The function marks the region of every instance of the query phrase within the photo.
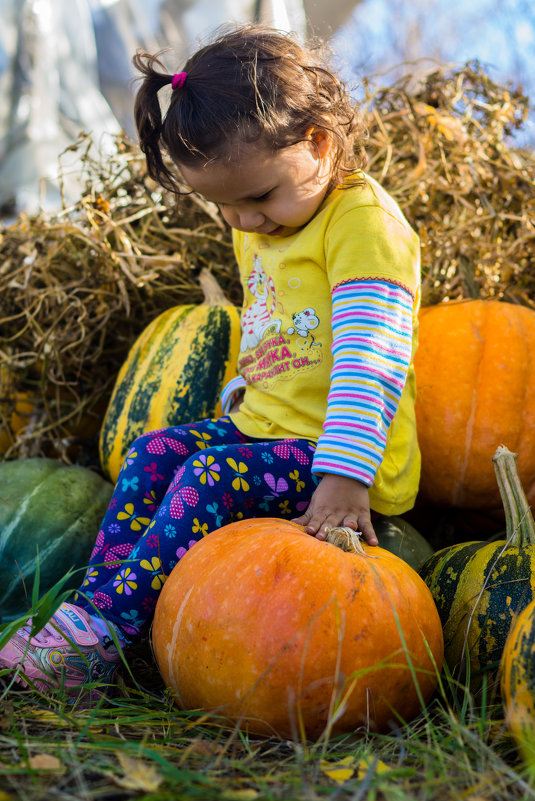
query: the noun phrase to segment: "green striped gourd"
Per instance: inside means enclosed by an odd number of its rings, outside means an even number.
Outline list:
[[[65,465],[59,460],[40,458],[0,462],[0,619],[8,620],[25,613],[29,605],[26,594],[31,598],[33,582],[38,561],[40,594],[44,593],[72,567],[81,568],[87,565],[100,525],[113,491],[113,485],[86,467]],[[83,572],[78,570],[64,588],[78,587],[83,579]]]
[[[535,601],[532,601],[518,616],[512,626],[503,651],[501,677],[501,691],[506,723],[518,747],[519,752],[526,765],[531,781],[535,780]]]
[[[175,306],[162,313],[148,325],[133,345],[119,372],[100,433],[100,458],[103,471],[115,483],[130,445],[136,437],[148,431],[221,415],[220,394],[226,383],[235,376],[241,336],[239,309],[228,301],[214,278],[208,270],[202,269],[199,280],[205,296],[202,304]]]
[[[495,682],[506,639],[514,616],[529,604],[535,596],[535,523],[518,475],[517,456],[501,445],[493,457],[495,471],[506,517],[506,540],[465,542],[438,551],[423,563],[420,573],[432,592],[444,628],[445,658],[452,673],[461,675],[469,667],[470,685],[474,691],[480,688],[484,672],[489,682]]]

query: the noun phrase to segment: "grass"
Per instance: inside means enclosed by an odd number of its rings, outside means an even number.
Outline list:
[[[130,661],[131,671],[115,696],[101,699],[87,709],[70,706],[61,692],[41,694],[27,689],[10,687],[5,675],[0,710],[0,801],[36,801],[43,798],[70,801],[217,799],[232,801],[312,801],[316,799],[390,801],[420,801],[464,799],[468,801],[535,801],[535,789],[527,782],[497,705],[477,709],[469,693],[443,674],[440,690],[428,708],[415,721],[385,735],[360,732],[306,743],[263,739],[230,729],[217,718],[177,709],[162,684],[147,644],[136,649]]]
[[[535,801],[535,791],[506,728],[498,698],[483,686],[476,704],[468,689],[442,670],[433,700],[416,719],[383,735],[360,731],[331,737],[326,731],[316,742],[261,738],[229,726],[224,720],[197,710],[180,711],[162,682],[148,641],[133,648],[113,694],[100,696],[92,705],[70,701],[61,690],[41,692],[14,684],[11,675],[0,669],[0,801],[128,801],[175,801],[200,799],[230,801],[362,801],[516,801]],[[30,614],[37,632],[71,591],[63,590],[68,574],[41,595],[38,558],[31,595],[31,610],[16,621],[0,624],[0,648]]]

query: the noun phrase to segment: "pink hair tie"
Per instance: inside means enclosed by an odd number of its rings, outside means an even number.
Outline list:
[[[181,72],[173,75],[171,83],[172,91],[180,89],[184,86],[187,76],[187,72]]]

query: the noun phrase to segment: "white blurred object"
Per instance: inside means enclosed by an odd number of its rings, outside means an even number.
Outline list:
[[[303,38],[308,27],[327,38],[350,13],[359,0],[0,0],[0,211],[10,206],[33,213],[61,208],[62,196],[68,204],[80,196],[76,152],[62,158],[62,182],[59,176],[58,156],[76,141],[81,131],[88,133],[100,153],[113,152],[114,136],[123,128],[129,136],[135,137],[132,113],[135,88],[132,56],[138,47],[153,53],[169,48],[164,58],[170,70],[178,69],[202,40],[223,23],[259,20],[282,30],[290,30]]]
[[[76,140],[80,130],[91,131],[94,142],[105,147],[104,138],[118,132],[121,128],[99,89],[95,42],[90,15],[85,0],[0,0],[0,49],[3,55],[0,62],[0,205],[14,204],[15,208],[34,212],[56,208],[61,204],[57,157]],[[67,196],[74,196],[79,187],[76,177],[70,175],[67,158],[63,189]]]
[[[293,31],[300,37],[305,37],[306,21],[303,0],[201,0],[89,0],[97,45],[100,86],[124,129],[131,136],[135,135],[132,112],[135,89],[135,75],[131,62],[132,55],[139,47],[152,54],[165,50],[162,59],[170,71],[178,70],[195,48],[223,23],[253,21],[257,11],[261,21],[282,30]]]
[[[281,30],[292,31],[303,40],[309,31],[327,40],[349,16],[359,0],[89,0],[92,13],[99,57],[99,71],[101,88],[126,132],[131,136],[135,135],[132,115],[135,76],[130,59],[137,48],[153,53],[167,49],[168,53],[163,55],[163,60],[170,70],[178,69],[196,47],[218,27],[228,22],[260,21]]]

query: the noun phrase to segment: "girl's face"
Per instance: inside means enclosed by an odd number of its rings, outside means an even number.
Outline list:
[[[329,188],[331,173],[330,139],[323,130],[311,131],[309,138],[292,146],[273,152],[256,143],[248,144],[240,143],[240,159],[233,163],[217,160],[198,167],[187,167],[178,165],[184,179],[194,191],[217,204],[225,221],[232,227],[245,232],[252,232],[274,236],[289,236],[305,225],[317,212]]]

